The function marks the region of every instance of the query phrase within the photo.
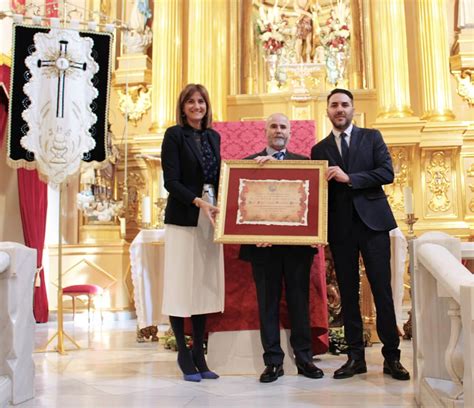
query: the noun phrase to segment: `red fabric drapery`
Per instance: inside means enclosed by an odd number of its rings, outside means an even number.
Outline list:
[[[17,169],[20,208],[25,245],[37,249],[37,268],[39,268],[40,287],[35,287],[34,294],[34,315],[37,323],[44,323],[48,321],[49,310],[44,273],[42,266],[43,252],[45,233],[47,206],[47,184],[39,180],[38,175],[36,170]]]
[[[2,64],[0,67],[0,146],[3,144],[3,140],[5,136],[6,132],[6,127],[8,112],[8,96],[10,80],[10,66]]]

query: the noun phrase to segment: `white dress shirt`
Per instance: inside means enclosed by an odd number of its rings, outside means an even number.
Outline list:
[[[338,130],[334,129],[332,131],[335,137],[335,141],[342,158],[341,143],[341,134],[344,133],[347,135],[346,139],[348,146],[349,147],[350,147],[351,133],[353,128],[353,124],[350,124],[350,125],[347,129],[342,132]]]

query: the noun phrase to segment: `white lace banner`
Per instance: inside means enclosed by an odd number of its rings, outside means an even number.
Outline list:
[[[83,155],[95,147],[95,141],[89,132],[97,119],[90,106],[98,93],[91,80],[100,68],[92,56],[93,40],[89,37],[81,37],[76,30],[52,29],[47,33],[35,33],[34,38],[35,51],[25,59],[25,63],[32,76],[22,89],[32,103],[23,111],[22,116],[28,127],[28,131],[21,139],[21,146],[34,154],[37,168],[42,178],[53,184],[59,184],[78,171]]]

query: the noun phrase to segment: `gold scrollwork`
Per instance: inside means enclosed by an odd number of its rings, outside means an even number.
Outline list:
[[[450,178],[450,167],[444,151],[434,151],[432,154],[426,169],[428,186],[429,190],[432,194],[432,196],[427,206],[434,212],[443,212],[448,210],[451,206],[451,202],[448,197],[448,192],[451,185]]]
[[[127,220],[134,220],[138,224],[139,222],[138,217],[138,213],[140,194],[144,191],[146,184],[145,180],[141,174],[134,172],[130,172],[128,175],[127,184],[128,204],[125,210],[125,215],[124,215]],[[124,184],[122,180],[119,184],[119,191],[124,191]]]
[[[467,177],[472,178],[474,178],[474,162],[469,168],[466,173]],[[468,206],[470,211],[473,212],[474,212],[474,199],[473,197],[470,201]],[[473,192],[474,194],[474,184],[469,184],[469,188],[472,194]]]
[[[405,186],[409,185],[408,181],[409,161],[409,149],[406,147],[391,147],[389,148],[392,160],[394,171],[394,181],[392,185],[386,187],[386,191],[389,203],[393,211],[404,212],[404,203],[403,190]]]
[[[119,101],[119,108],[123,115],[128,115],[128,117],[136,127],[137,123],[142,117],[151,107],[151,88],[142,84],[135,86],[128,87],[128,93],[118,89]]]
[[[470,70],[464,70],[460,73],[453,73],[454,76],[457,82],[457,92],[463,99],[467,101],[470,106],[474,106],[474,73]]]

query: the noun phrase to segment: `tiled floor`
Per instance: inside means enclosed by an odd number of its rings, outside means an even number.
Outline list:
[[[200,383],[183,382],[176,364],[176,353],[164,350],[163,345],[149,342],[138,344],[135,339],[135,321],[124,321],[94,325],[90,331],[77,319],[75,325],[66,321],[65,331],[77,340],[83,349],[69,352],[65,357],[53,352],[35,354],[36,370],[36,398],[20,405],[21,408],[38,407],[157,407],[161,408],[198,407],[341,407],[415,407],[413,381],[400,382],[382,374],[382,359],[379,345],[367,349],[368,373],[344,380],[332,380],[332,372],[344,362],[345,356],[323,355],[317,363],[325,372],[326,376],[318,381],[295,375],[285,375],[272,384],[261,384],[254,376],[224,376],[217,380],[204,380]],[[48,337],[55,333],[55,322],[48,325],[38,325],[35,340],[38,347],[45,344]],[[402,341],[402,363],[412,371],[412,355],[411,342]]]

